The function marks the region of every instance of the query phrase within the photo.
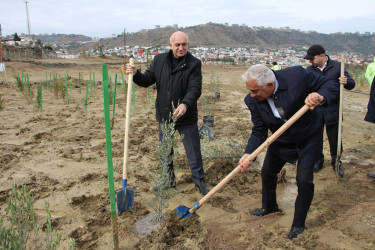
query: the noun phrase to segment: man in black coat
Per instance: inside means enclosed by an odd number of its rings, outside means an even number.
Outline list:
[[[375,123],[375,77],[371,85],[369,101],[368,103],[366,116],[365,116],[364,120],[368,122]]]
[[[160,124],[164,121],[168,121],[171,113],[177,118],[176,124],[176,128],[183,137],[183,142],[195,185],[199,188],[200,193],[206,195],[208,192],[204,182],[204,173],[200,145],[200,140],[197,122],[198,118],[197,101],[201,94],[202,82],[201,61],[193,56],[188,50],[188,36],[179,30],[171,35],[169,45],[171,49],[169,52],[156,55],[149,68],[143,73],[137,70],[135,66],[126,65],[126,74],[134,73],[133,81],[138,85],[144,87],[149,87],[156,82],[157,95],[155,103],[156,111],[156,118],[159,123],[159,140],[163,139]],[[170,183],[165,183],[164,187],[176,187],[175,180],[173,162],[169,165]],[[173,112],[173,107],[177,108]]]
[[[242,77],[250,93],[245,98],[245,102],[251,113],[251,119],[253,124],[252,131],[244,154],[239,161],[243,172],[253,163],[246,158],[257,149],[267,138],[269,129],[273,134],[278,129],[305,104],[309,106],[311,110],[298,119],[295,123],[268,147],[261,172],[262,178],[262,208],[250,212],[255,216],[262,216],[279,211],[276,197],[277,175],[286,163],[294,163],[298,160],[296,177],[298,190],[295,206],[294,217],[291,229],[288,235],[289,240],[295,238],[304,231],[307,213],[314,195],[313,170],[314,163],[319,159],[323,144],[323,125],[321,116],[314,107],[321,105],[329,105],[337,99],[338,84],[326,77],[317,75],[298,66],[276,71],[272,71],[264,65],[252,65]]]
[[[370,91],[370,96],[367,108],[367,112],[365,116],[364,120],[371,123],[375,123],[375,77],[372,83]],[[373,178],[373,182],[375,183],[375,173],[370,173],[366,175],[369,176],[367,177]]]
[[[350,90],[355,87],[355,82],[346,70],[343,77],[340,77],[341,71],[341,63],[337,61],[330,59],[328,55],[325,54],[325,49],[320,45],[313,45],[308,49],[307,54],[304,59],[308,60],[311,64],[307,69],[319,75],[323,75],[329,77],[337,83],[343,84],[344,88]],[[322,112],[323,117],[323,121],[326,127],[326,132],[330,147],[331,160],[331,164],[335,171],[336,158],[337,156],[338,133],[339,115],[339,98],[337,102],[325,107],[320,107],[318,111]],[[324,159],[324,155],[322,151],[320,159],[316,163],[314,167],[314,172],[319,172],[323,167]],[[338,163],[338,173],[340,177],[344,177],[344,173],[341,162]],[[339,95],[339,91],[337,94]]]

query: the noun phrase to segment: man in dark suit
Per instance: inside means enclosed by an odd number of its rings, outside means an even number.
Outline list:
[[[344,72],[344,76],[341,78],[341,63],[331,59],[326,53],[324,48],[320,45],[313,45],[308,49],[307,54],[304,58],[312,64],[305,69],[312,71],[317,74],[326,76],[334,80],[338,83],[343,84],[344,89],[350,90],[355,87],[355,82],[346,70]],[[326,127],[326,132],[330,148],[331,165],[336,172],[335,168],[337,164],[338,169],[337,171],[340,177],[344,177],[344,172],[341,161],[336,164],[338,140],[339,122],[339,98],[336,102],[329,106],[320,109],[323,116],[323,121]],[[319,161],[314,164],[314,172],[319,172],[323,168],[324,160],[324,155],[322,151]],[[342,151],[342,142],[341,145],[341,153]]]
[[[368,122],[373,123],[375,124],[375,77],[372,82],[370,92],[370,96],[367,108],[367,112],[365,116],[364,120]],[[374,184],[375,182],[375,173],[368,173],[367,176],[373,179]]]
[[[242,77],[250,92],[245,98],[245,102],[251,113],[251,119],[253,124],[252,133],[250,137],[244,154],[239,161],[243,173],[252,163],[246,158],[267,139],[269,129],[273,133],[305,104],[311,109],[300,118],[284,133],[268,147],[261,172],[262,176],[262,208],[251,212],[252,215],[260,216],[279,211],[276,197],[277,175],[286,162],[294,163],[298,160],[296,177],[298,190],[295,206],[294,218],[291,229],[288,235],[289,240],[295,238],[304,231],[306,216],[312,200],[314,192],[313,175],[315,162],[319,159],[323,143],[323,129],[322,116],[314,109],[318,105],[328,105],[337,100],[338,83],[326,77],[317,75],[298,66],[276,71],[272,71],[264,65],[252,65]]]

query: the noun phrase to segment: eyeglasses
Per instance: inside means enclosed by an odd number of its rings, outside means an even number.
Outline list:
[[[185,47],[189,44],[187,43],[175,43],[174,46],[177,47],[181,47],[179,46]]]

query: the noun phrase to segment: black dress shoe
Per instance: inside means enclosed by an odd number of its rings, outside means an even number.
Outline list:
[[[280,212],[281,211],[277,205],[272,209],[271,210],[267,210],[263,208],[257,209],[249,213],[252,215],[257,216],[262,216],[272,213],[276,212]]]
[[[371,178],[375,178],[375,173],[368,173],[367,176]]]
[[[196,188],[197,186],[201,194],[206,195],[209,191],[205,185],[204,181],[202,180],[197,183],[199,184],[195,183]]]
[[[314,172],[316,173],[320,171],[323,167],[324,161],[324,156],[322,155],[320,159],[315,163],[314,168]]]
[[[342,177],[344,176],[344,172],[342,166],[342,162],[340,161],[338,165],[338,174],[341,178]],[[335,163],[334,162],[333,169],[335,172],[336,170]]]
[[[293,238],[297,238],[297,236],[303,232],[305,228],[304,226],[300,227],[292,227],[288,235],[288,239],[292,240]]]

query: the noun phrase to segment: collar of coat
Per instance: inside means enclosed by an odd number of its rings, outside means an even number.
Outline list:
[[[167,55],[167,58],[170,62],[172,65],[173,51],[171,50],[170,49]],[[186,55],[185,56],[181,58],[180,65],[181,63],[182,62],[186,62],[186,58],[192,54],[188,51]]]
[[[173,51],[171,50],[167,53],[166,60],[170,65],[173,69],[172,68],[171,74],[181,70],[181,69],[185,68],[189,59],[188,59],[191,55],[189,51],[187,53],[184,57],[182,57],[179,64],[174,68],[173,67],[172,63]]]
[[[275,72],[277,71],[273,71],[274,74],[276,78],[275,85],[277,80],[278,85],[277,83],[277,88],[275,92],[274,91],[275,96],[277,92],[281,90],[286,90],[287,88],[287,84],[283,82],[280,82],[278,75],[279,74]],[[275,87],[276,89],[276,86]]]

